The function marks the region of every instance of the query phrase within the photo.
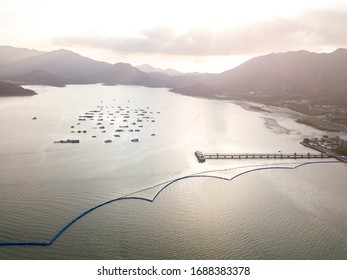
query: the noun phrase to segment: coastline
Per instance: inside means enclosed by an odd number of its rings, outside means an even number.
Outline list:
[[[275,133],[280,134],[289,134],[294,130],[288,129],[286,128],[278,124],[278,123],[275,119],[271,118],[263,117],[263,118],[265,121],[265,126],[270,129],[274,131]]]
[[[320,117],[314,117],[295,110],[292,108],[270,105],[262,103],[258,103],[253,101],[244,101],[234,100],[236,101],[231,100],[232,103],[238,105],[244,109],[249,111],[269,113],[269,114],[278,113],[282,115],[287,115],[288,117],[295,118],[297,123],[303,124],[309,126],[318,130],[323,131],[334,133],[347,133],[347,128],[341,125],[337,125],[332,121],[324,120]]]

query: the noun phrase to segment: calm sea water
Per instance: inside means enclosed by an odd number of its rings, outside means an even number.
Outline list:
[[[200,173],[229,179],[246,171],[255,170],[229,181],[210,177],[192,177],[175,182],[161,192],[153,203],[141,200],[124,200],[105,205],[88,214],[67,229],[52,245],[44,247],[18,246],[0,247],[0,259],[347,259],[347,165],[331,160],[295,167],[306,160],[212,160],[199,165],[194,155],[195,150],[207,152],[311,152],[298,143],[305,137],[321,136],[325,133],[295,122],[295,113],[283,109],[272,113],[250,111],[230,102],[192,98],[171,93],[167,90],[127,86],[78,85],[61,88],[31,86],[40,94],[32,97],[0,98],[0,241],[48,241],[67,223],[86,210],[101,203],[136,192],[133,196],[153,198],[163,185],[157,185],[183,176]],[[79,144],[54,144],[54,140],[79,139]],[[287,169],[268,169],[256,170],[265,167],[284,167]]]

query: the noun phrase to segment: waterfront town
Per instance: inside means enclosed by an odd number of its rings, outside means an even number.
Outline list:
[[[347,162],[347,140],[339,137],[340,136],[331,137],[324,135],[323,137],[319,138],[306,138],[300,143],[303,145],[307,147],[311,148],[320,152],[328,154],[343,162]]]

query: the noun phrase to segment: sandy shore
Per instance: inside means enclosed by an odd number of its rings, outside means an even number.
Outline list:
[[[299,112],[294,111],[288,108],[283,107],[279,107],[257,103],[249,101],[230,101],[233,103],[240,106],[241,107],[246,110],[251,111],[269,113],[269,114],[276,113],[296,119],[302,117],[307,116]]]
[[[262,112],[271,114],[275,114],[276,113],[281,115],[287,117],[297,120],[302,119],[311,120],[312,123],[322,123],[321,119],[318,117],[309,116],[291,109],[283,107],[279,107],[267,105],[259,103],[244,101],[232,101],[232,103],[233,103],[240,106],[244,109],[249,111]],[[339,125],[338,130],[343,133],[347,133],[347,129],[345,126]],[[322,129],[318,129],[324,131],[328,131],[330,130],[325,130],[324,127],[329,127],[329,122],[326,122],[323,126],[322,124]],[[310,121],[307,121],[305,124],[309,126],[313,127],[317,129],[317,125],[310,125]],[[336,127],[335,123],[331,123],[331,127]],[[269,121],[265,120],[267,122],[266,125],[270,125]]]
[[[278,124],[276,120],[272,118],[263,117],[265,118],[263,118],[265,121],[265,126],[270,129],[276,133],[281,134],[290,134],[293,130],[288,129]]]

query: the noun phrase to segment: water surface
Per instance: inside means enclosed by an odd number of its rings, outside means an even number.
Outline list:
[[[319,137],[325,133],[295,122],[294,113],[277,111],[273,113],[248,111],[231,102],[200,99],[170,93],[167,89],[156,89],[128,86],[77,85],[60,88],[34,86],[38,96],[0,99],[0,114],[2,121],[0,125],[0,241],[47,241],[69,221],[91,207],[112,199],[137,192],[160,183],[191,174],[215,170],[204,174],[230,178],[245,171],[265,167],[289,167],[295,169],[269,169],[250,172],[229,181],[213,178],[190,178],[176,182],[164,190],[153,203],[133,200],[115,202],[93,211],[68,228],[50,247],[0,247],[0,258],[5,259],[347,259],[347,210],[346,165],[341,163],[320,163],[293,168],[304,161],[282,160],[213,160],[200,165],[193,154],[196,149],[206,152],[311,152],[298,143],[305,137]],[[135,194],[142,197],[153,198],[162,185]],[[93,120],[79,121],[80,117],[91,111],[99,111]],[[80,144],[54,144],[54,140],[79,139]],[[114,131],[120,126],[127,126],[121,134]],[[140,142],[131,142],[136,137]],[[109,138],[113,143],[105,143]]]

